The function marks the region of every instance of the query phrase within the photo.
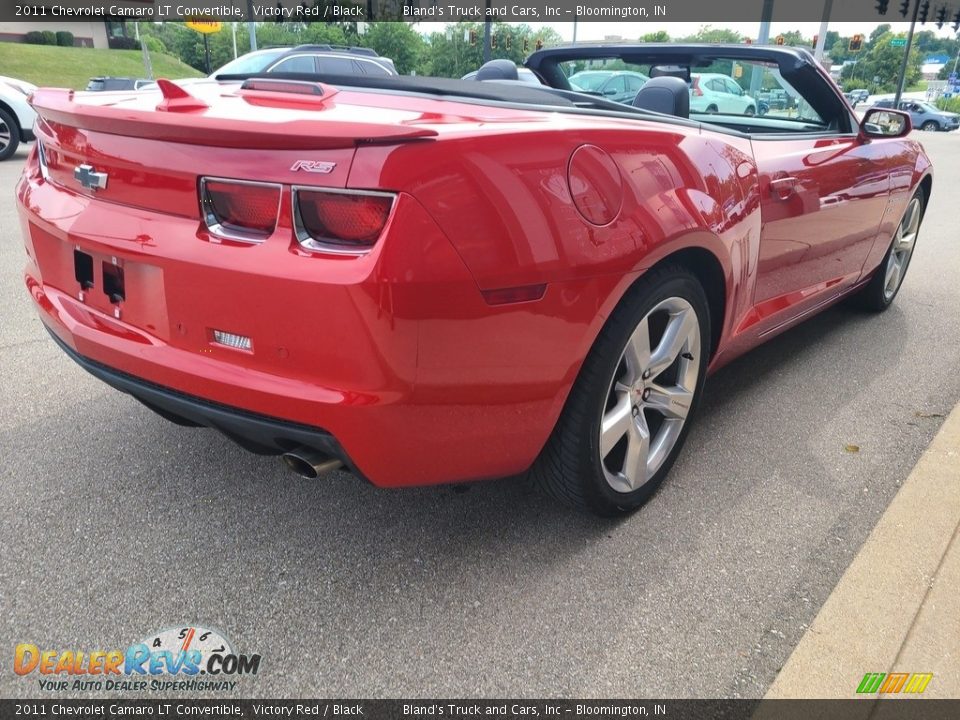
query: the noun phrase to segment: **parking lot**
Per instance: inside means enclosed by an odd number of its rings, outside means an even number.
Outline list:
[[[382,491],[340,472],[318,482],[300,479],[274,459],[245,453],[214,431],[179,428],[84,373],[53,344],[35,315],[22,281],[23,251],[12,192],[25,152],[0,165],[0,374],[2,385],[0,421],[0,650],[8,655],[0,670],[0,695],[36,698],[37,682],[10,672],[13,647],[22,641],[60,650],[124,648],[163,628],[192,624],[219,628],[239,652],[263,654],[260,674],[239,680],[244,697],[337,696],[644,696],[762,696],[946,415],[960,399],[960,261],[955,192],[960,185],[960,134],[916,133],[936,164],[933,194],[907,280],[893,308],[880,317],[838,306],[768,343],[710,378],[702,413],[666,486],[642,511],[624,521],[610,522],[572,513],[548,500],[522,478],[461,487]],[[867,668],[850,668],[857,680]]]

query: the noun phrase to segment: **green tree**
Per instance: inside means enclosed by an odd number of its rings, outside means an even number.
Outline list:
[[[725,28],[716,28],[710,25],[705,25],[700,27],[696,33],[682,38],[678,38],[678,42],[711,43],[738,43],[743,40],[743,36],[738,32]]]
[[[845,66],[841,77],[845,88],[850,86],[867,88],[873,93],[895,91],[905,48],[892,46],[890,41],[895,37],[903,37],[902,33],[897,36],[890,32],[886,32],[875,37],[868,48],[862,53],[857,63]],[[918,82],[922,76],[921,67],[922,61],[920,53],[914,46],[909,55],[905,80],[905,88]]]
[[[870,44],[874,43],[882,36],[891,32],[891,24],[881,24],[876,27],[870,34],[868,40]]]
[[[404,22],[378,22],[370,24],[368,31],[361,38],[361,45],[376,50],[379,54],[392,59],[399,73],[405,75],[417,70],[425,50],[425,43],[421,35]]]
[[[641,42],[650,43],[666,43],[670,42],[670,35],[665,31],[661,30],[654,32],[644,34],[640,39]]]

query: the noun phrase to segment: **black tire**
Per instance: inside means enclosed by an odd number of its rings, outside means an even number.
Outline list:
[[[753,105],[749,105],[745,110],[744,114],[747,116],[753,116],[756,114],[756,110]]]
[[[632,512],[646,502],[663,482],[684,443],[702,394],[711,342],[709,306],[704,290],[694,275],[681,266],[666,266],[649,273],[634,285],[611,315],[586,358],[552,434],[531,471],[533,478],[549,495],[570,506],[607,517],[614,517]],[[625,346],[636,328],[654,307],[668,298],[679,298],[686,301],[696,313],[700,334],[701,357],[696,358],[699,371],[688,414],[673,447],[660,467],[643,485],[631,492],[618,492],[607,482],[600,454],[600,421],[606,408],[612,380],[617,372]]]
[[[713,114],[718,113],[718,107],[715,105],[710,105],[706,108],[706,112],[709,113]]]
[[[939,123],[933,120],[928,120],[922,124],[920,129],[924,131],[939,131],[940,127]]]
[[[850,299],[853,303],[863,309],[872,312],[882,312],[890,307],[898,294],[912,259],[912,251],[901,271],[899,284],[891,295],[887,295],[886,282],[886,270],[896,239],[896,235],[891,241],[888,249],[870,281]],[[915,198],[920,200],[920,219],[921,225],[926,203],[925,191],[920,186],[911,199],[911,203]]]
[[[20,133],[19,126],[15,118],[8,112],[4,109],[0,107],[0,161],[6,160],[16,152],[20,141]],[[9,134],[9,138],[6,138],[6,134]]]

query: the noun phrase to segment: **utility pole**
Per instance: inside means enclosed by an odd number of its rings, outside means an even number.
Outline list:
[[[491,0],[485,0],[486,15],[484,21],[483,50],[483,63],[489,62],[491,59],[491,21],[490,16]]]
[[[256,51],[258,48],[256,36],[256,24],[254,20],[253,5],[253,0],[247,0],[248,29],[250,46],[250,51]]]
[[[575,16],[573,22],[573,27],[572,44],[576,45],[577,39],[577,31],[578,27],[577,14],[575,9]]]
[[[814,54],[817,61],[822,64],[830,16],[832,11],[833,0],[825,0],[821,23]]]
[[[761,15],[761,20],[758,38],[758,44],[763,45],[769,42],[769,34],[773,11],[773,6],[774,0],[764,0]],[[762,80],[761,73],[754,68],[751,72],[750,95],[755,98],[760,89]]]
[[[903,58],[900,71],[893,105],[894,109],[899,109],[902,94],[904,87],[906,70],[910,53],[921,0],[914,0],[914,6]]]

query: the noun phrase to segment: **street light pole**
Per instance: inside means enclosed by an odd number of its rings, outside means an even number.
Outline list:
[[[904,55],[901,66],[893,106],[895,109],[899,109],[899,105],[904,87],[906,71],[911,48],[921,0],[915,0],[913,10],[911,23],[906,43]]]

